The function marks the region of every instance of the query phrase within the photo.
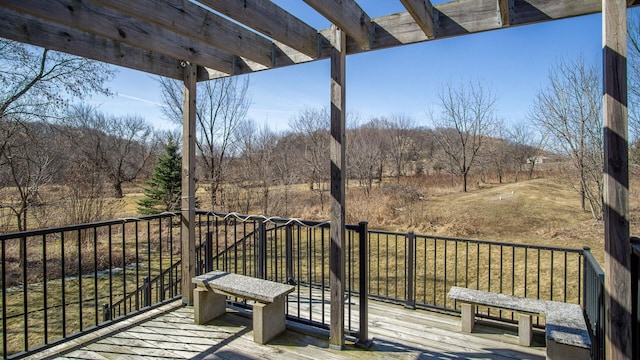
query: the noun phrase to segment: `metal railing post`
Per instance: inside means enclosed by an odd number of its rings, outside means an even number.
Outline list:
[[[411,309],[415,309],[414,285],[414,271],[415,263],[414,265],[415,247],[415,235],[413,231],[409,231],[406,236],[408,245],[407,250],[407,256],[406,260],[407,268],[407,288],[406,293],[407,297],[406,300],[405,307]]]
[[[369,283],[368,233],[368,222],[360,222],[358,227],[359,239],[359,294],[359,325],[358,342],[360,346],[369,348],[372,342],[368,339],[368,305]]]
[[[583,250],[583,260],[584,258],[583,265],[583,284],[582,299],[582,303],[583,307],[587,307],[588,298],[588,294],[587,294],[589,287],[590,289],[589,282],[589,268],[590,264],[587,260],[586,256],[585,255],[586,253],[590,253],[590,247],[584,245]]]
[[[293,268],[293,233],[292,235],[293,230],[291,225],[287,225],[285,229],[285,235],[286,269],[286,279],[287,283],[291,284],[295,283]]]
[[[257,277],[262,279],[266,279],[266,251],[267,247],[266,242],[266,228],[263,220],[258,220],[258,239],[257,260],[257,264],[256,268],[257,272]]]
[[[209,272],[213,271],[213,234],[210,232],[206,232],[205,251],[205,272]]]
[[[103,311],[103,322],[109,321],[112,320],[111,311],[110,307],[109,309],[109,304],[105,303],[102,305]]]
[[[150,278],[148,277],[144,277],[143,282],[143,295],[144,307],[148,307],[151,306],[151,299],[152,295],[151,289]]]

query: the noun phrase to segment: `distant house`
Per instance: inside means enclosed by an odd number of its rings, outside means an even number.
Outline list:
[[[527,159],[527,164],[540,164],[545,163],[552,162],[555,160],[550,157],[544,156],[534,156]]]

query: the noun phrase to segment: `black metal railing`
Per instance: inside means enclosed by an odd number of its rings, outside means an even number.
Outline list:
[[[592,355],[592,359],[605,359],[604,352],[605,328],[605,324],[604,320],[605,312],[604,273],[600,266],[591,253],[589,247],[584,247],[583,256],[584,254],[584,276],[583,307],[585,318],[590,334],[592,341],[592,346],[591,351]]]
[[[455,238],[418,235],[412,232],[404,233],[370,230],[369,236],[370,296],[377,298],[401,303],[410,308],[418,307],[448,311],[459,311],[456,302],[448,298],[447,294],[452,285],[493,292],[547,300],[553,300],[580,304],[582,291],[582,250]],[[515,320],[512,312],[480,308],[478,315],[510,321]],[[538,318],[536,324],[541,325]]]
[[[197,221],[200,225],[197,234],[196,246],[200,249],[197,254],[200,272],[217,269],[265,279],[299,285],[296,290],[287,298],[288,319],[328,329],[330,321],[328,314],[330,301],[329,282],[329,223],[291,219],[208,212],[199,212]],[[366,223],[347,226],[345,252],[347,266],[345,272],[346,277],[345,328],[348,334],[361,337],[366,336],[366,327],[362,328],[354,308],[366,306],[366,299],[359,299],[360,289],[362,289],[360,259],[367,256],[360,252],[361,242],[366,240]]]
[[[2,354],[4,358],[18,358],[41,349],[80,335],[85,332],[103,326],[120,317],[126,317],[144,308],[167,300],[180,294],[180,268],[174,265],[180,258],[180,231],[177,214],[170,213],[161,215],[94,223],[0,235],[2,294],[1,302]]]
[[[547,300],[582,303],[583,271],[582,249],[570,249],[432,236],[373,230],[360,230],[353,224],[347,227],[346,277],[348,297],[359,294],[363,259],[367,259],[368,295],[373,298],[404,304],[411,308],[419,307],[454,312],[459,311],[455,302],[447,297],[448,290],[454,285],[494,292]],[[300,321],[312,321],[328,328],[328,319],[323,316],[325,303],[328,299],[328,224],[288,219],[257,217],[210,212],[200,214],[202,249],[213,249],[209,254],[218,254],[208,261],[204,250],[197,256],[211,267],[258,277],[266,277],[273,281],[303,284],[289,301],[302,302],[304,297],[315,299],[318,309],[297,303],[289,316]],[[477,315],[514,322],[513,313],[482,308]],[[365,257],[359,258],[362,246],[355,240],[364,231],[363,240],[366,244]],[[536,319],[536,324],[541,327],[543,319]],[[349,302],[346,312],[351,315]]]
[[[104,325],[181,295],[180,228],[177,213],[12,234],[0,235],[2,258],[2,332],[4,357],[16,358]],[[591,285],[593,264],[597,265],[588,252],[584,261],[582,249],[566,249],[392,232],[368,230],[366,223],[347,225],[345,251],[346,270],[345,331],[366,341],[367,296],[407,306],[457,312],[457,304],[446,296],[449,288],[454,285],[514,295],[584,304],[586,308],[594,303],[589,294],[600,285]],[[217,269],[299,285],[287,300],[289,319],[328,329],[330,300],[329,281],[329,223],[209,212],[196,212],[196,273]],[[513,322],[513,313],[480,309],[478,315]],[[592,327],[603,323],[599,318]]]

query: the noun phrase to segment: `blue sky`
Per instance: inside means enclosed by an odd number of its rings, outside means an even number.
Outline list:
[[[347,56],[347,112],[358,114],[364,120],[374,117],[401,114],[413,117],[418,125],[428,126],[427,110],[438,107],[437,91],[444,84],[480,80],[492,89],[498,101],[497,115],[508,123],[525,121],[535,93],[546,84],[548,71],[558,60],[583,55],[587,61],[599,64],[601,60],[601,15],[592,15],[415,44],[360,54]],[[327,60],[250,74],[251,107],[248,116],[259,124],[267,123],[272,130],[286,131],[290,120],[303,107],[319,108],[329,106],[330,65]],[[117,76],[109,86],[117,95],[110,98],[96,97],[90,101],[107,114],[139,114],[158,128],[169,129],[178,127],[162,119],[159,88],[152,76],[120,67]],[[275,1],[316,29],[329,28],[329,22],[301,1],[281,0]],[[361,0],[357,1],[372,18],[405,10],[398,0]]]

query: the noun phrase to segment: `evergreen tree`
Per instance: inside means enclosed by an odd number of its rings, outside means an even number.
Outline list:
[[[152,176],[146,183],[147,187],[144,192],[145,198],[138,202],[138,211],[142,214],[153,214],[165,211],[174,211],[179,208],[181,195],[181,156],[178,152],[178,146],[176,141],[171,137],[164,148],[164,152],[159,158],[153,170]]]

